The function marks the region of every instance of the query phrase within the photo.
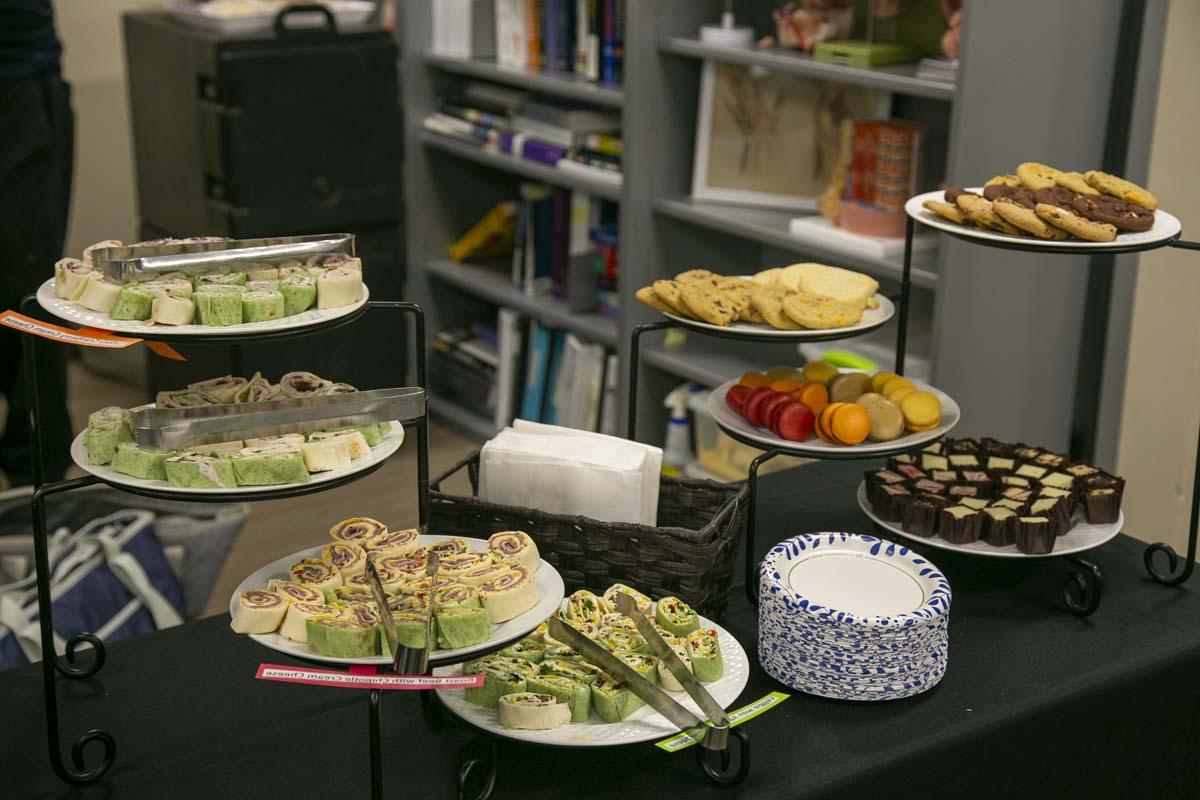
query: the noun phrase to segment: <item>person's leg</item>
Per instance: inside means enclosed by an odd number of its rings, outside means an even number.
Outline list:
[[[53,263],[61,257],[66,234],[74,156],[74,121],[69,88],[56,74],[25,80],[0,82],[0,178],[0,309],[17,309],[23,297],[52,275]],[[32,455],[21,350],[21,335],[0,327],[0,392],[5,396],[9,409],[0,447],[0,465],[14,485],[31,482]],[[60,480],[68,464],[71,429],[66,403],[66,347],[61,345],[39,342],[37,366],[42,409],[45,480]]]

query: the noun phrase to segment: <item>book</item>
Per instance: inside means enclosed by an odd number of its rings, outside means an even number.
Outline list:
[[[518,113],[512,120],[511,124],[514,131],[524,133],[541,141],[566,149],[576,146],[576,135],[569,129],[528,118]]]
[[[459,58],[477,58],[493,56],[496,52],[495,17],[491,4],[492,0],[434,0],[432,11],[432,53]]]
[[[527,296],[535,296],[551,293],[553,278],[556,191],[544,186],[538,196],[530,200],[532,241],[527,238],[526,243],[527,249],[532,243],[533,259],[526,264],[527,269],[523,282],[522,289]]]
[[[502,115],[512,114],[528,100],[529,92],[496,84],[471,81],[465,84],[462,90],[463,105],[469,105]]]
[[[610,353],[606,356],[603,397],[601,403],[601,411],[599,432],[608,435],[618,435],[619,415],[619,403],[618,390],[620,375],[618,356],[614,353]]]
[[[578,144],[582,148],[619,158],[623,155],[623,144],[620,137],[602,133],[587,134]]]
[[[551,102],[539,100],[528,100],[520,106],[519,115],[524,118],[567,129],[575,133],[610,133],[620,130],[621,121],[619,113],[594,109],[563,101]]]
[[[500,150],[551,166],[556,166],[566,153],[566,149],[558,146],[537,140],[524,134],[504,132],[498,135],[497,143]]]
[[[573,70],[574,60],[573,34],[574,28],[573,20],[575,8],[574,0],[544,0],[543,16],[543,69],[553,71],[565,72]]]
[[[546,384],[549,389],[546,394],[541,422],[553,425],[558,424],[561,398],[559,390],[561,385],[560,376],[563,365],[566,335],[564,331],[553,331],[552,336],[550,361],[548,366]]]
[[[492,113],[484,110],[456,104],[451,102],[443,102],[440,111],[444,115],[500,131],[512,129],[510,119],[505,115]]]
[[[497,315],[497,350],[498,362],[496,374],[496,402],[494,420],[497,429],[510,425],[516,414],[516,407],[518,391],[522,385],[519,377],[523,348],[522,319],[520,313],[508,308],[499,308]]]
[[[575,73],[591,80],[599,80],[600,33],[602,24],[600,0],[576,0],[575,35],[575,45],[576,51],[574,69]]]
[[[452,259],[460,262],[470,258],[489,258],[511,252],[515,235],[516,203],[509,201],[499,203],[450,247],[449,254]]]
[[[618,35],[617,31],[618,15],[618,0],[602,0],[603,6],[603,27],[601,41],[600,78],[603,82],[612,83],[620,82],[620,75],[618,61]]]
[[[616,187],[621,187],[623,180],[622,172],[607,168],[584,164],[565,158],[556,163],[556,169],[576,175],[584,178]]]
[[[527,355],[527,369],[520,415],[524,420],[541,421],[546,389],[547,374],[551,356],[552,338],[550,330],[535,320],[531,320],[529,327],[529,347]]]
[[[527,50],[526,67],[536,69],[543,67],[542,53],[541,19],[544,0],[525,0],[525,38]]]
[[[498,66],[513,68],[522,68],[526,66],[528,50],[525,34],[525,7],[527,0],[495,0],[496,53]]]
[[[569,190],[555,188],[553,200],[553,223],[551,239],[551,292],[554,296],[562,298],[566,296],[569,254],[568,250],[571,219],[571,194]]]

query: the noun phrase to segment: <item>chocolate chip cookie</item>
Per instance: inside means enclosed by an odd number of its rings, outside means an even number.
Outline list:
[[[1142,232],[1152,229],[1154,223],[1155,213],[1140,205],[1130,203],[1108,195],[1076,195],[1073,201],[1074,211],[1087,219],[1097,222],[1111,224],[1121,231]]]
[[[1024,162],[1017,167],[1017,175],[1024,187],[1033,190],[1046,189],[1056,186],[1056,177],[1059,173],[1059,170],[1037,162]]]
[[[1158,200],[1147,190],[1129,181],[1107,173],[1093,170],[1084,174],[1085,179],[1089,185],[1103,193],[1144,207],[1152,211],[1158,207]]]
[[[969,195],[961,195],[957,202],[959,208],[967,218],[977,225],[1011,235],[1018,236],[1023,235],[1021,230],[995,214],[990,201],[980,197]]]
[[[1032,208],[1026,207],[1009,197],[1000,197],[993,204],[993,211],[1001,218],[1018,228],[1040,238],[1050,240],[1063,240],[1069,237],[1067,232],[1048,223],[1038,216]]]
[[[1115,240],[1117,233],[1117,228],[1113,225],[1091,221],[1069,210],[1045,203],[1038,203],[1035,210],[1036,214],[1046,222],[1063,229],[1076,237],[1090,241],[1103,242],[1109,242]]]
[[[1074,213],[1073,204],[1075,194],[1069,190],[1061,187],[1052,187],[1050,188],[1040,189],[1033,192],[1033,197],[1035,204],[1044,204],[1060,208],[1069,212]]]
[[[949,203],[932,200],[927,200],[922,203],[924,208],[950,221],[960,224],[968,224],[968,221],[958,207]]]

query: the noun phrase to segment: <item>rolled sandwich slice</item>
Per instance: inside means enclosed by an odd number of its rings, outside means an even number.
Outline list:
[[[122,288],[120,285],[94,273],[86,283],[77,301],[87,309],[101,313],[110,314],[116,303],[117,298]]]
[[[323,431],[310,433],[307,441],[312,442],[334,441],[344,443],[348,449],[350,457],[355,460],[370,456],[370,447],[362,433],[353,429],[347,429],[338,431]]]
[[[300,445],[304,443],[304,434],[294,433],[287,434],[279,434],[260,437],[253,437],[245,440],[245,447],[249,447],[260,448],[283,444],[290,446],[286,449],[299,449]]]
[[[465,539],[457,537],[453,537],[440,540],[427,546],[428,552],[436,552],[440,558],[444,558],[448,556],[469,551],[470,543]]]
[[[276,279],[249,279],[245,285],[247,292],[267,291],[274,292],[279,291],[280,280]]]
[[[264,322],[282,318],[284,314],[285,305],[282,293],[275,290],[258,290],[254,291],[247,291],[241,295],[242,303],[242,321],[247,323]]]
[[[350,603],[338,602],[328,604],[337,610],[337,616],[342,619],[346,619],[364,625],[376,626],[379,622],[379,614],[374,603]]]
[[[233,402],[242,403],[248,403],[265,401],[276,389],[257,371],[254,375],[243,387],[239,388],[234,397]]]
[[[151,317],[153,301],[160,293],[144,284],[127,284],[121,287],[109,312],[110,318],[116,320],[147,320]]]
[[[437,624],[437,639],[439,647],[453,649],[470,646],[487,641],[491,634],[491,622],[487,611],[479,607],[456,606],[441,608],[435,612]]]
[[[225,458],[186,453],[168,457],[163,463],[169,485],[184,488],[232,488],[238,486],[232,462]]]
[[[465,552],[446,556],[440,560],[439,574],[457,578],[479,567],[490,566],[494,565],[491,555],[486,552]],[[468,584],[472,585],[482,585],[480,584]],[[497,575],[502,574],[497,571]]]
[[[685,636],[699,629],[699,622],[695,611],[682,601],[674,597],[665,597],[656,602],[655,613],[655,622],[676,636]]]
[[[633,598],[639,611],[644,615],[650,615],[653,605],[653,601],[645,594],[633,588],[621,583],[616,583],[609,587],[604,593],[603,598],[613,610],[617,608],[615,599],[618,594],[626,594]]]
[[[359,301],[363,291],[362,271],[339,267],[325,271],[316,277],[317,289],[317,308],[326,309],[350,305]]]
[[[668,644],[689,671],[693,671],[685,637],[664,637],[664,641]],[[683,687],[671,672],[664,661],[660,659],[658,665],[658,671],[661,684],[666,691],[675,692],[685,691]]]
[[[303,456],[299,450],[286,445],[269,445],[261,447],[247,447],[231,459],[239,486],[265,486],[295,483],[308,483],[310,476],[304,464]]]
[[[290,316],[304,312],[313,306],[317,299],[317,287],[316,280],[305,272],[299,272],[286,275],[282,277],[278,288],[284,299],[284,316]]]
[[[190,299],[163,294],[154,298],[152,302],[150,320],[156,324],[173,325],[184,325],[191,324],[195,317],[195,303]]]
[[[541,562],[537,547],[528,534],[522,531],[506,531],[493,534],[488,541],[488,550],[495,562],[517,566],[524,566],[535,572]]]
[[[334,566],[342,573],[344,579],[358,575],[366,570],[366,553],[363,548],[356,544],[348,542],[332,542],[323,546],[320,559]]]
[[[364,517],[352,517],[341,521],[332,526],[329,531],[330,537],[336,541],[351,541],[361,545],[367,540],[377,535],[387,533],[387,526],[375,519]]]
[[[563,613],[564,620],[571,622],[589,622],[595,625],[599,625],[604,615],[614,610],[604,601],[604,599],[585,589],[576,591],[568,597],[566,607]]]
[[[596,682],[604,673],[597,667],[585,661],[569,661],[560,659],[544,658],[538,670],[541,674],[550,675],[557,675],[590,685]]]
[[[268,263],[262,263],[246,270],[247,279],[247,283],[254,281],[271,280],[278,281],[280,276],[278,267],[272,266]]]
[[[589,684],[573,680],[564,676],[539,674],[528,679],[526,685],[528,691],[553,696],[559,703],[566,704],[571,712],[570,721],[574,723],[588,722],[591,711],[591,690]]]
[[[424,575],[423,569],[420,577],[410,577],[396,590],[400,594],[423,594],[428,596],[457,582],[454,578],[438,575],[435,587],[430,578]]]
[[[377,563],[377,572],[385,592],[396,593],[405,581],[409,579],[410,575]],[[370,588],[368,574],[364,571],[345,580],[346,585],[353,587]]]
[[[336,566],[316,558],[305,558],[288,568],[292,582],[301,584],[323,593],[328,589],[343,585],[344,582],[340,572]]]
[[[331,383],[321,388],[317,393],[320,396],[324,396],[348,394],[353,394],[358,392],[357,388],[350,384],[341,382]],[[370,425],[362,426],[354,426],[358,428],[374,427],[374,422]]]
[[[241,296],[243,289],[239,286],[206,286],[193,295],[197,322],[208,326],[227,326],[243,323],[243,313]],[[236,289],[236,291],[217,292],[217,288]]]
[[[610,723],[620,722],[644,705],[644,702],[623,685],[607,675],[603,675],[591,684],[592,703],[598,714],[605,722]]]
[[[535,607],[538,602],[538,592],[533,580],[533,573],[526,567],[513,567],[479,586],[479,594],[483,607],[487,609],[493,623],[500,623],[518,616]]]
[[[616,629],[637,632],[636,626],[632,619],[619,612],[611,612],[606,614],[601,618],[600,629],[602,633],[607,629]]]
[[[194,285],[197,291],[201,291],[208,287],[216,285],[244,285],[248,279],[248,275],[243,272],[228,272],[226,273],[212,273],[196,276],[194,280]]]
[[[292,602],[288,608],[283,621],[279,628],[279,633],[287,639],[301,643],[308,643],[307,621],[311,618],[318,617],[337,617],[337,609],[321,602]]]
[[[454,576],[455,580],[464,584],[477,587],[494,579],[509,568],[505,565],[488,562],[477,562],[476,564]],[[443,560],[449,557],[444,555]]]
[[[280,390],[289,397],[300,398],[315,395],[318,390],[331,382],[321,378],[313,373],[305,371],[293,371],[283,375],[279,382]]]
[[[419,546],[420,532],[415,528],[395,531],[386,531],[370,537],[361,544],[368,554],[378,557],[392,555],[405,555],[417,550]]]
[[[89,415],[83,442],[90,463],[97,465],[109,464],[115,456],[118,446],[122,443],[132,441],[132,414],[125,409],[114,406],[101,409]]]
[[[351,466],[352,462],[350,443],[344,438],[333,439],[304,442],[299,445],[306,467],[310,473],[330,471]]]
[[[483,674],[485,683],[479,687],[468,688],[464,690],[464,700],[488,708],[496,709],[501,696],[525,691],[527,679],[537,674],[537,667],[526,661],[498,656],[488,656],[478,661],[465,664],[463,670],[464,674]]]
[[[184,451],[185,453],[203,455],[217,457],[231,457],[241,451],[245,446],[244,442],[240,440],[235,440],[228,442],[214,443],[198,445],[191,447]]]
[[[364,658],[376,655],[379,650],[378,642],[379,636],[377,624],[365,625],[355,621],[331,616],[313,616],[306,620],[307,645],[313,653],[324,656],[342,658]]]
[[[398,643],[403,646],[413,648],[426,648],[426,642],[425,638],[427,616],[420,612],[398,611],[392,613],[393,624],[396,630]],[[380,636],[381,654],[389,657],[393,655],[385,636]],[[436,645],[436,623],[430,629]]]
[[[568,723],[571,719],[571,708],[565,703],[560,703],[553,695],[528,692],[522,692],[501,696],[498,701],[498,718],[501,725],[509,729],[546,730],[556,728]]]
[[[693,632],[686,637],[687,649],[693,672],[698,680],[706,683],[720,679],[723,675],[724,671],[723,659],[718,637],[715,629],[701,629]]]
[[[166,481],[165,461],[172,454],[167,452],[160,452],[144,449],[133,442],[123,442],[117,446],[116,452],[111,465],[114,470],[123,474],[144,480],[153,480]]]
[[[157,408],[172,409],[209,406],[221,404],[221,400],[207,392],[193,389],[161,391],[156,396],[155,404]]]
[[[543,662],[547,660],[557,660],[580,663],[586,662],[583,656],[568,645],[559,644],[557,645],[548,645],[543,658]]]
[[[531,637],[527,637],[501,650],[499,654],[508,657],[521,659],[537,664],[543,661],[548,647],[542,640]]]
[[[424,578],[427,562],[427,554],[424,548],[417,548],[416,550],[400,555],[384,555],[376,557],[376,564],[402,574],[406,584]],[[439,588],[451,585],[454,581],[450,576],[439,576]],[[429,580],[425,577],[427,587]]]
[[[346,584],[326,591],[326,596],[330,604],[339,603],[346,605],[353,603],[365,603],[374,607],[375,603],[373,592],[361,586]]]
[[[645,639],[638,632],[615,628],[602,628],[596,640],[599,644],[616,653],[634,653],[650,655],[652,651]]]
[[[155,280],[144,282],[143,286],[156,292],[178,298],[191,299],[194,294],[193,283],[181,273],[173,273],[169,276],[164,276]]]
[[[462,607],[481,608],[478,588],[460,583],[452,583],[436,591],[433,596],[435,607],[439,608]]]
[[[94,268],[93,253],[97,250],[124,246],[122,240],[103,240],[88,246],[82,251],[82,262],[90,268]]]
[[[82,294],[91,277],[92,267],[77,259],[71,258],[64,258],[55,263],[55,295],[66,300],[78,300]]]
[[[624,652],[617,652],[616,657],[632,668],[636,672],[652,684],[657,684],[659,680],[659,670],[660,660],[655,656],[638,653]]]
[[[206,393],[214,397],[222,404],[233,403],[240,392],[248,387],[249,383],[246,378],[230,375],[215,378],[188,384],[187,389]]]
[[[292,603],[299,603],[320,604],[324,602],[323,593],[311,587],[302,584],[280,579],[272,579],[268,581],[267,590],[279,594]]]
[[[263,634],[273,632],[279,628],[289,604],[287,600],[276,593],[260,589],[250,589],[241,593],[233,613],[231,627],[236,633],[251,634]]]

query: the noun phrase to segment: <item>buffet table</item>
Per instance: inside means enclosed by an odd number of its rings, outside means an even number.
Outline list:
[[[949,669],[941,685],[921,697],[884,704],[851,704],[798,695],[746,725],[753,741],[753,767],[744,785],[725,791],[703,780],[689,754],[668,754],[649,745],[567,750],[500,743],[496,798],[741,796],[761,798],[946,797],[1194,797],[1200,776],[1200,596],[1188,587],[1166,590],[1145,576],[1140,542],[1121,536],[1091,554],[1106,576],[1104,607],[1090,619],[1063,613],[1059,588],[1066,572],[1058,559],[1012,563],[927,550],[953,583]],[[230,631],[224,615],[108,647],[108,664],[95,680],[61,683],[63,733],[68,742],[90,727],[103,727],[114,735],[120,752],[112,771],[97,784],[71,789],[52,775],[46,758],[40,670],[32,666],[0,675],[0,786],[5,797],[362,797],[368,793],[366,713],[358,691],[260,682],[253,677],[261,662],[296,663]],[[479,747],[479,735],[439,713],[432,732],[415,693],[394,692],[383,699],[384,760],[389,796],[451,798],[462,753]],[[870,532],[870,523],[855,503],[855,489],[869,463],[825,462],[761,479],[759,548],[800,532],[831,530]],[[755,612],[737,586],[723,624],[754,652]],[[739,706],[783,688],[755,666]]]

